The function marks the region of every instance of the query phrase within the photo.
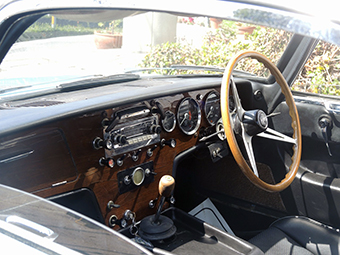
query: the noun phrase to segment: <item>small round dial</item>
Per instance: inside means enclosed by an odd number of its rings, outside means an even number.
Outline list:
[[[178,122],[180,128],[185,134],[190,135],[194,134],[198,129],[200,125],[201,119],[201,113],[199,105],[194,99],[190,98],[186,98],[181,101],[181,102],[178,108],[177,117]]]
[[[132,176],[132,180],[135,185],[138,186],[142,184],[145,178],[145,174],[144,170],[140,167],[138,167],[133,171]]]
[[[164,119],[162,121],[162,125],[165,131],[168,132],[172,132],[174,129],[176,124],[176,120],[175,115],[174,113],[168,110],[169,111],[166,111],[164,115]]]
[[[212,91],[207,95],[204,108],[205,114],[207,120],[211,125],[215,125],[220,118],[221,118],[220,99],[220,95],[216,91]]]

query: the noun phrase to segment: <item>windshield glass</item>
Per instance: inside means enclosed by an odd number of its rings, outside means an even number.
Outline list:
[[[195,73],[199,71],[167,70],[157,70],[157,68],[168,68],[172,65],[191,65],[225,67],[232,56],[237,52],[245,49],[256,50],[265,54],[275,63],[279,60],[292,34],[268,28],[235,22],[205,17],[188,17],[176,16],[164,13],[153,13],[150,12],[120,19],[104,15],[101,20],[98,14],[94,17],[89,14],[83,15],[57,14],[44,16],[38,20],[26,30],[12,47],[1,65],[1,88],[4,92],[10,88],[17,88],[21,86],[44,84],[50,82],[62,82],[67,80],[95,75],[109,75],[118,74],[137,69],[150,69],[147,73],[155,72],[162,74]],[[268,76],[260,64],[249,60],[250,61],[240,63],[237,68],[259,76]]]

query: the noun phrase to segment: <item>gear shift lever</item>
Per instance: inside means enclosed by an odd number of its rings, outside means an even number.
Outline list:
[[[158,207],[156,214],[147,217],[142,220],[140,224],[139,235],[143,238],[150,240],[160,240],[169,238],[176,233],[176,228],[174,225],[173,221],[169,218],[160,214],[166,198],[170,197],[175,185],[175,181],[173,177],[169,175],[164,175],[161,179],[159,183],[159,193],[161,196],[161,200]]]
[[[170,197],[175,185],[175,181],[173,177],[169,175],[165,175],[160,179],[159,186],[159,193],[161,196],[161,200],[157,210],[157,212],[154,219],[154,222],[158,222],[160,214],[166,198]]]

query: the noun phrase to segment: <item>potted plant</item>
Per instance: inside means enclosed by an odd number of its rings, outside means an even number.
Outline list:
[[[106,24],[102,23],[98,23],[98,26],[103,28],[94,32],[95,35],[94,40],[97,49],[106,49],[117,48],[121,48],[122,44],[122,36],[121,32],[122,26],[122,20],[115,20],[111,22],[110,22],[107,28],[104,28]]]
[[[251,26],[247,24],[243,23],[238,23],[236,24],[238,29],[238,34],[243,35],[248,34],[252,34],[256,27],[255,26]]]
[[[256,27],[254,26],[243,26],[238,28],[239,34],[243,34],[242,35],[246,33],[251,34],[252,34],[254,30]]]
[[[209,18],[210,22],[210,26],[215,29],[218,29],[223,20],[218,18]]]

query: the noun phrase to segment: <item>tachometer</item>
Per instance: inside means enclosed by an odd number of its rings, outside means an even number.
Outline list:
[[[168,132],[172,132],[174,129],[176,124],[176,120],[175,115],[173,112],[168,110],[169,111],[166,111],[164,115],[164,119],[162,121],[162,125],[165,131]]]
[[[199,105],[194,99],[190,98],[186,98],[181,101],[181,102],[178,108],[177,117],[178,122],[180,128],[185,134],[190,135],[194,134],[198,129],[200,125],[201,119],[201,113]]]
[[[214,91],[212,91],[207,95],[204,108],[205,114],[207,120],[211,125],[215,125],[217,122],[221,117],[220,100],[220,96],[218,92]]]

